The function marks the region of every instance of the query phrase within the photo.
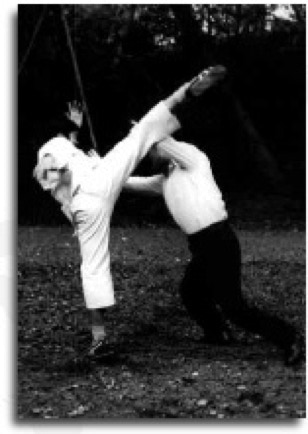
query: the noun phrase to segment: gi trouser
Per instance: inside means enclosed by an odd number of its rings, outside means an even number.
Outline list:
[[[262,311],[258,307],[248,305],[243,297],[241,287],[241,251],[239,241],[237,237],[227,221],[222,221],[188,237],[189,246],[192,256],[191,261],[187,268],[180,290],[183,302],[192,318],[204,329],[205,333],[214,334],[223,329],[223,321],[222,314],[233,323],[265,338],[283,348],[288,346],[294,338],[295,332],[294,328],[282,320]]]
[[[124,184],[137,165],[150,149],[153,144],[168,136],[180,128],[180,124],[162,101],[144,116],[130,132],[128,136],[114,146],[99,162],[94,168],[81,176],[82,170],[78,167],[74,170],[73,161],[71,167],[73,180],[81,178],[78,183],[78,187],[75,191],[70,208],[75,229],[79,240],[82,263],[81,268],[82,287],[87,308],[94,309],[108,307],[115,303],[114,288],[110,268],[109,240],[110,236],[110,222],[114,206]]]

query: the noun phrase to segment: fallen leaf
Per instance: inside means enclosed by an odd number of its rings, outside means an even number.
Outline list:
[[[206,399],[199,399],[201,400],[197,401],[197,405],[200,407],[205,407],[207,406],[209,401]]]
[[[78,408],[68,413],[68,416],[73,417],[83,415],[88,409],[88,407],[81,405],[79,406],[78,407]]]

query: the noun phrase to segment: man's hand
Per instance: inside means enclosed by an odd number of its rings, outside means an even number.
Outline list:
[[[78,128],[82,127],[83,119],[83,107],[81,103],[76,100],[67,103],[68,107],[68,111],[65,114],[68,119],[75,123]]]

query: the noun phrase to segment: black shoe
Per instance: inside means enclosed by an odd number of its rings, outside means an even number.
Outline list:
[[[90,359],[91,360],[98,360],[109,359],[115,356],[115,351],[112,345],[104,339],[105,340],[93,340],[91,344],[89,349],[87,350],[86,357]]]
[[[180,123],[182,128],[189,131],[192,125],[194,125],[194,119],[196,119],[204,112],[206,105],[211,101],[213,101],[213,93],[211,98],[211,93],[219,89],[219,83],[222,82],[226,75],[226,67],[217,65],[219,66],[214,66],[207,69],[202,72],[191,81],[186,91],[186,97],[181,103],[176,105],[171,111]]]
[[[304,357],[304,345],[303,340],[301,336],[296,336],[293,342],[289,345],[285,351],[285,365],[287,366],[294,367],[300,364]]]
[[[227,73],[226,67],[219,65],[216,66],[213,66],[208,68],[203,71],[191,81],[190,85],[186,92],[189,97],[197,97],[203,94],[204,91],[213,86],[224,80]]]
[[[93,340],[89,348],[76,354],[72,357],[64,362],[62,368],[68,371],[77,371],[84,372],[89,370],[93,366],[93,362],[97,362],[101,361],[108,364],[114,364],[116,360],[116,353],[112,345],[105,340]]]

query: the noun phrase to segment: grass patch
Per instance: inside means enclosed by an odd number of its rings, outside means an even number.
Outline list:
[[[118,358],[114,364],[94,365],[84,370],[64,370],[64,364],[73,354],[86,348],[91,338],[80,285],[78,244],[68,227],[56,228],[20,227],[18,241],[18,415],[19,419],[106,418],[198,418],[204,419],[293,418],[305,417],[305,367],[294,370],[285,367],[281,360],[281,353],[270,344],[239,329],[234,330],[239,342],[229,347],[214,347],[201,344],[199,330],[188,317],[180,301],[178,287],[189,257],[184,235],[173,228],[113,228],[111,240],[112,266],[116,291],[117,305],[111,309],[107,319],[107,327],[118,350]],[[243,290],[248,299],[286,319],[303,331],[305,326],[305,232],[290,230],[277,231],[256,229],[238,231],[243,251]]]

